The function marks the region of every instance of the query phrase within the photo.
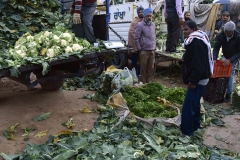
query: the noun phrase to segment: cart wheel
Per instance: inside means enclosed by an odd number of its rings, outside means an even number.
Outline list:
[[[50,91],[58,90],[63,84],[64,80],[63,79],[59,79],[54,81],[41,82],[39,83],[41,86],[43,90]],[[45,75],[44,76],[40,74],[36,76],[38,77],[37,78],[41,79],[40,78],[55,76],[59,75],[61,71],[56,70],[52,69],[50,72]]]
[[[126,53],[122,53],[124,54],[116,54],[115,58],[111,59],[110,60],[110,64],[114,66],[114,67],[118,69],[122,69],[128,65],[128,54]]]
[[[58,90],[60,87],[61,89],[61,87],[63,84],[63,79],[56,81],[46,82],[40,83],[41,86],[43,90],[50,91]]]

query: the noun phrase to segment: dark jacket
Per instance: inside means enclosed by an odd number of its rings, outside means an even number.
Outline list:
[[[215,43],[213,51],[213,58],[215,61],[218,57],[219,51],[222,46],[222,50],[223,54],[226,59],[230,59],[231,62],[234,62],[238,60],[240,56],[240,34],[239,32],[235,30],[234,33],[233,37],[228,41],[227,42],[227,38],[222,30],[222,32],[221,32],[216,36]]]
[[[194,38],[190,44],[186,46],[186,51],[183,58],[183,82],[186,84],[190,83],[189,82],[195,85],[196,85],[200,82],[198,81],[205,79],[210,78],[211,72],[210,74],[210,69],[208,52],[208,48],[206,44],[203,41],[196,38]]]

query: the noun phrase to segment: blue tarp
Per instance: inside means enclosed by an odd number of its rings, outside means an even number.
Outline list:
[[[213,3],[217,3],[226,4],[230,3],[230,0],[214,0]]]

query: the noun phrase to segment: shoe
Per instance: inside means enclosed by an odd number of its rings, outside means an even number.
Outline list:
[[[231,98],[231,96],[230,95],[226,95],[224,100],[226,103],[230,102]]]
[[[203,129],[201,126],[197,128],[194,128],[194,131],[198,131],[196,130],[201,129],[199,130]]]
[[[179,137],[184,138],[188,135],[182,134],[181,133]]]

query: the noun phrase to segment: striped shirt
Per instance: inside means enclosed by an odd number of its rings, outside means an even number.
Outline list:
[[[83,6],[94,3],[98,0],[75,0],[72,5],[73,10],[74,8],[74,13],[81,13],[82,6]]]

